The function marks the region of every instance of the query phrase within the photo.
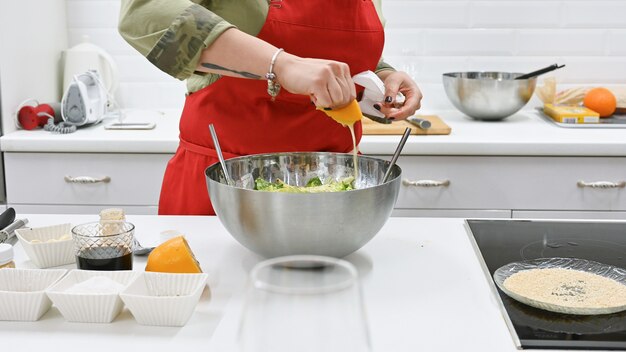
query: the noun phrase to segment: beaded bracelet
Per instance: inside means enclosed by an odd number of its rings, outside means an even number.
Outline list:
[[[269,71],[265,76],[267,80],[268,86],[267,91],[270,96],[273,102],[278,94],[279,94],[281,86],[276,80],[276,76],[273,71],[275,62],[277,57],[284,49],[280,48],[274,54],[271,59]]]

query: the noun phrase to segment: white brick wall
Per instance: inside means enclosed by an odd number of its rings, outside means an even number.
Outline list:
[[[564,87],[574,85],[605,85],[626,84],[626,0],[572,0],[554,1],[532,0],[449,1],[444,0],[383,0],[383,9],[386,19],[387,37],[384,55],[388,62],[414,76],[425,95],[423,105],[425,110],[451,108],[441,86],[441,74],[450,71],[483,70],[528,72],[554,63],[567,64],[566,68],[551,74],[557,77]],[[118,95],[121,105],[125,107],[154,108],[180,108],[184,100],[184,83],[171,78],[155,68],[121,39],[116,30],[120,0],[66,0],[69,44],[73,45],[79,42],[83,34],[89,35],[92,41],[111,53],[119,65],[121,77]],[[535,99],[528,107],[538,104]]]

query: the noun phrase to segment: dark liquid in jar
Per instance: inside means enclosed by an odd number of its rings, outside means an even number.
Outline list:
[[[76,257],[77,265],[79,269],[88,270],[100,270],[104,271],[125,270],[132,270],[132,253],[125,254],[117,257],[110,257],[110,249],[105,247],[101,248],[93,248],[82,251]]]

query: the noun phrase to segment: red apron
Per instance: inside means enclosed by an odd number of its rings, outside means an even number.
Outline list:
[[[274,102],[267,93],[267,81],[227,77],[222,77],[214,83],[188,96],[180,119],[180,144],[175,155],[168,163],[162,186],[159,204],[159,215],[201,215],[214,214],[208,195],[204,171],[210,165],[218,161],[209,132],[209,123],[214,125],[225,158],[261,153],[322,151],[347,153],[354,149],[349,130],[314,108],[308,96],[291,94],[283,88]],[[299,57],[328,59],[348,63],[352,75],[363,71],[375,69],[382,52],[384,41],[384,32],[373,3],[369,0],[342,0],[322,1],[300,0],[271,0],[265,24],[257,37]],[[361,137],[361,126],[359,122],[355,127],[357,145]]]

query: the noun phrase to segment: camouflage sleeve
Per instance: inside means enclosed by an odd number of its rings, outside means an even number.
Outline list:
[[[376,68],[375,73],[379,73],[379,72],[388,70],[395,71],[395,68],[391,66],[391,65],[387,63],[381,58]]]
[[[193,74],[202,51],[214,41],[224,31],[234,26],[204,7],[186,0],[123,0],[120,13],[119,32],[126,41],[145,56],[155,66],[166,73],[180,80],[186,79]]]

